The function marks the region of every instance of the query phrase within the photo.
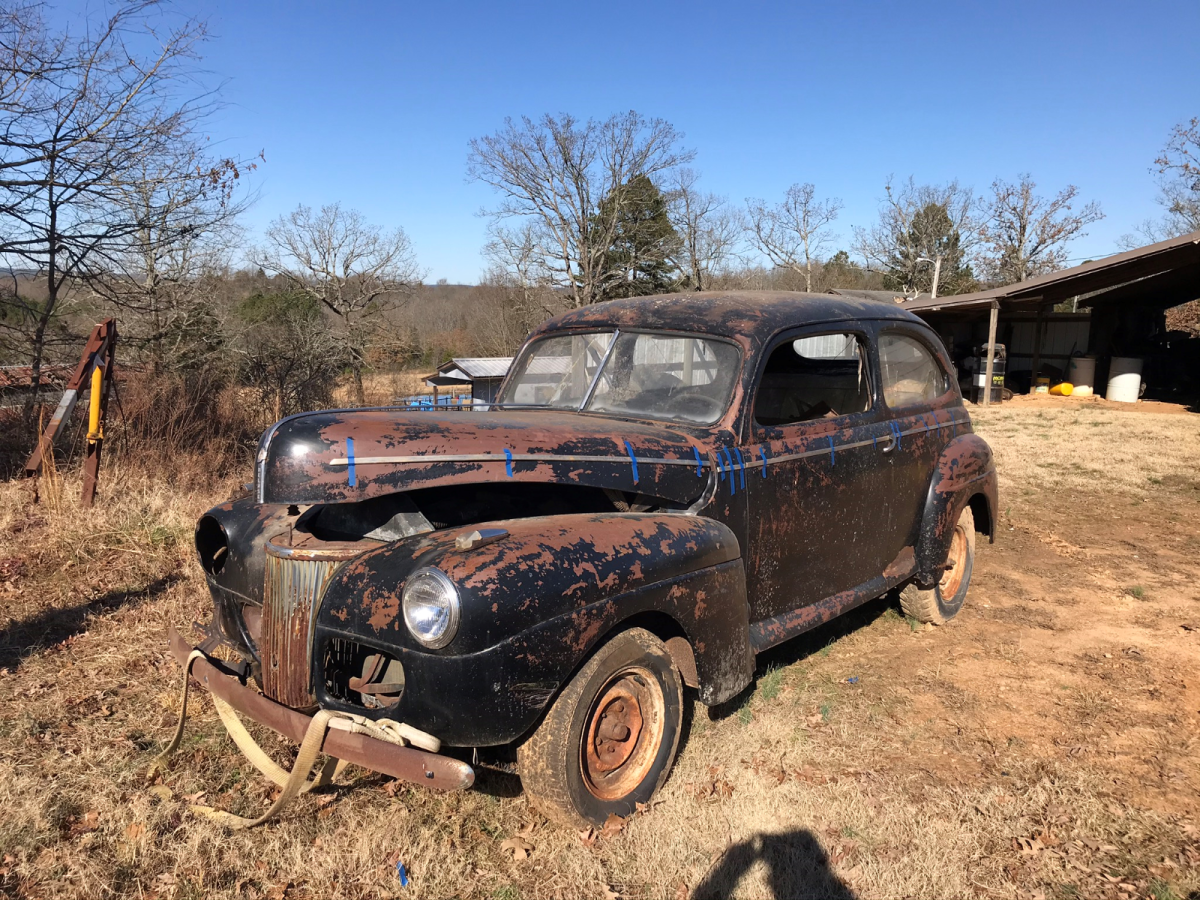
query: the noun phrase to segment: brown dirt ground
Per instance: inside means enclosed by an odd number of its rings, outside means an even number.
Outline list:
[[[325,795],[304,797],[274,826],[232,835],[187,810],[196,801],[244,813],[263,809],[270,792],[237,754],[205,699],[197,703],[184,746],[164,778],[148,785],[143,774],[178,712],[178,668],[164,656],[164,628],[204,617],[206,602],[190,549],[191,522],[223,489],[183,475],[166,480],[117,471],[107,480],[108,504],[89,513],[74,508],[75,482],[31,508],[25,484],[0,485],[0,809],[0,897],[491,897],[812,897],[1200,898],[1200,769],[1196,740],[1200,700],[1200,415],[1040,398],[971,411],[978,429],[993,445],[1002,477],[997,542],[980,542],[968,605],[949,626],[928,630],[906,620],[886,597],[763,657],[754,687],[719,711],[695,705],[677,764],[657,803],[608,834],[575,834],[549,824],[527,805],[513,777],[485,772],[471,793],[439,796],[355,769]],[[522,860],[503,847],[515,835],[533,848]],[[411,884],[402,889],[393,866],[406,864]],[[269,741],[285,762],[290,748]]]

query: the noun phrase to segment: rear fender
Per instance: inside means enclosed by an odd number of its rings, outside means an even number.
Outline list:
[[[976,529],[986,533],[994,540],[997,503],[997,476],[991,449],[982,438],[974,434],[966,434],[953,439],[943,450],[931,482],[924,508],[921,527],[915,553],[917,581],[928,585],[939,579],[948,554],[955,525],[964,508],[970,504],[976,513]],[[981,496],[986,500],[987,520],[979,515],[979,501],[973,499]]]

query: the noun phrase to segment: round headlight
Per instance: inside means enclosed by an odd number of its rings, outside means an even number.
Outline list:
[[[460,600],[455,585],[445,574],[436,568],[427,567],[419,569],[410,576],[403,590],[402,601],[405,623],[412,634],[420,643],[432,649],[441,649],[453,640],[458,628],[461,610]]]

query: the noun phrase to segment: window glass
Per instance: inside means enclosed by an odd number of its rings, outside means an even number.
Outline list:
[[[899,333],[885,333],[880,336],[879,347],[882,388],[885,401],[890,408],[897,408],[930,402],[943,394],[948,387],[945,374],[929,349],[917,339]]]
[[[759,424],[772,426],[862,412],[871,409],[871,398],[865,348],[859,337],[847,332],[806,337],[782,344],[773,351],[768,359],[755,400],[755,419]]]
[[[718,420],[726,409],[739,368],[740,351],[734,345],[702,338],[640,333],[619,334],[614,351],[597,384],[597,388],[587,408],[592,411],[709,425]]]
[[[726,412],[740,368],[740,349],[726,342],[698,337],[626,332],[614,337],[612,332],[550,336],[535,342],[514,366],[514,373],[497,402],[499,406],[533,406],[578,409],[644,418],[672,420],[692,424],[713,424]],[[594,380],[595,388],[587,399]]]
[[[606,354],[613,337],[613,332],[553,336],[540,340],[522,357],[502,401],[514,405],[530,405],[577,409],[583,402],[593,379]]]

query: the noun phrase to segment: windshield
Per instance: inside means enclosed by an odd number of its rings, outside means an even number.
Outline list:
[[[705,425],[715,423],[727,408],[739,366],[740,350],[727,342],[698,337],[609,331],[605,332],[550,336],[537,340],[518,361],[497,405],[563,408]]]

